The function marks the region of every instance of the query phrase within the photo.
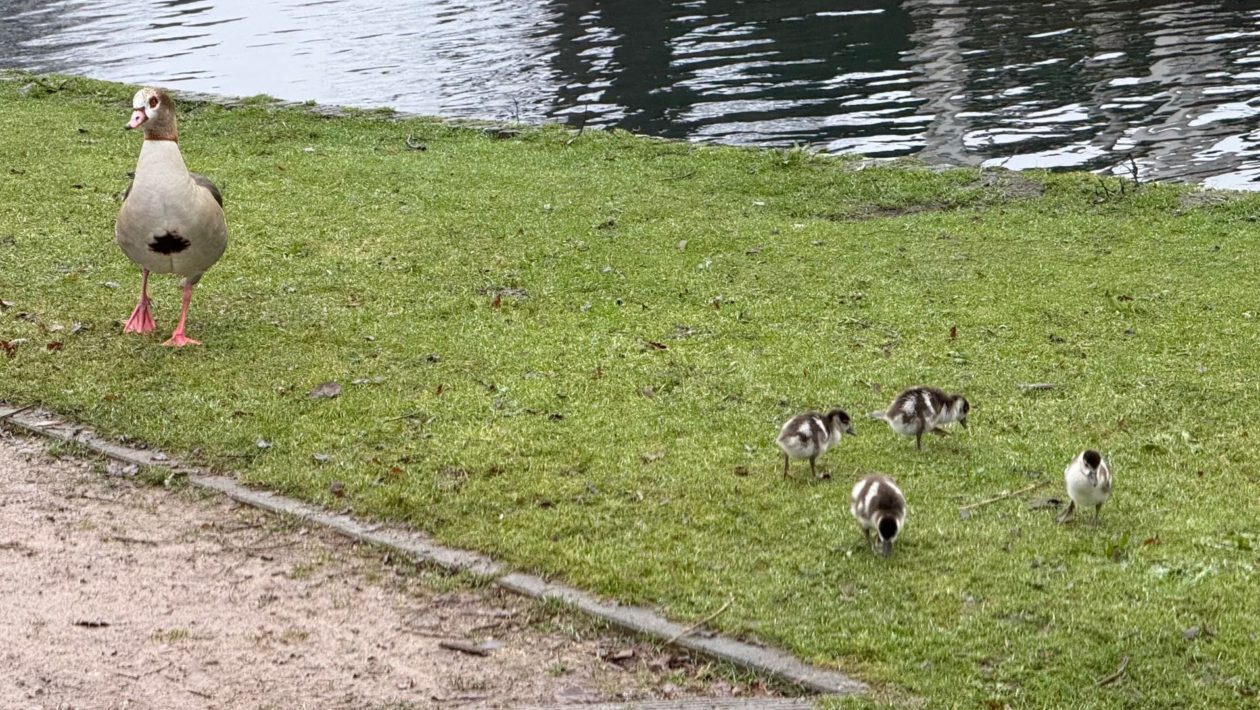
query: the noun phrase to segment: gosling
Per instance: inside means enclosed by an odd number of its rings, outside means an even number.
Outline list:
[[[1058,518],[1058,523],[1064,523],[1069,519],[1078,505],[1083,508],[1090,506],[1094,507],[1093,525],[1097,524],[1101,507],[1111,496],[1113,481],[1112,473],[1100,453],[1094,450],[1084,450],[1065,468],[1065,479],[1067,492],[1070,499],[1068,507]]]
[[[817,457],[838,444],[843,434],[856,435],[849,416],[846,412],[840,409],[832,409],[824,415],[814,412],[810,412],[793,417],[783,424],[776,442],[784,453],[784,466],[783,475],[785,479],[789,477],[790,459],[809,459],[812,474],[817,476],[815,464]]]
[[[935,387],[916,386],[904,390],[892,402],[886,411],[870,413],[870,418],[886,421],[895,432],[905,435],[913,434],[916,439],[916,449],[921,450],[923,433],[928,432],[947,433],[939,429],[942,425],[958,422],[963,428],[967,428],[967,419],[970,409],[969,401],[960,394],[949,394]]]
[[[904,528],[906,516],[906,503],[903,493],[890,478],[876,473],[863,478],[854,486],[851,496],[851,513],[857,521],[873,551],[883,557],[889,557],[893,549],[893,544]],[[872,540],[872,531],[876,532]]]

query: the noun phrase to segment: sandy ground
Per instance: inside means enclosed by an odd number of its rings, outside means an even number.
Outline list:
[[[598,627],[579,616],[488,588],[473,589],[467,580],[405,562],[323,531],[265,514],[198,491],[171,490],[119,476],[102,462],[52,454],[46,443],[0,432],[0,708],[420,708],[549,706],[648,698],[743,697],[768,693],[762,685],[729,671]],[[479,657],[438,645],[462,640],[487,652]]]

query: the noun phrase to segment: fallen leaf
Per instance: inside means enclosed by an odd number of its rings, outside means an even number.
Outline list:
[[[648,464],[664,458],[667,453],[663,450],[657,450],[641,454],[640,458],[644,464]]]
[[[1142,545],[1158,545],[1162,543],[1158,535],[1154,535],[1147,538],[1143,541]]]
[[[320,384],[307,395],[311,398],[334,398],[340,395],[342,389],[340,384],[334,380]]]
[[[8,358],[13,358],[16,354],[17,346],[9,341],[0,341],[0,349],[3,349]]]
[[[440,383],[435,390],[435,396],[441,396],[445,390],[444,384]]]
[[[750,471],[748,467],[744,465],[738,465],[734,467],[733,473],[737,476],[745,477],[750,475]]]
[[[951,326],[949,333],[949,340],[954,341],[957,337],[957,326]]]
[[[332,481],[329,486],[329,492],[336,497],[341,498],[346,495],[344,484],[338,481]]]
[[[46,347],[48,351],[58,351],[63,349],[63,343],[60,341],[55,341],[48,343]]]
[[[493,299],[491,303],[491,307],[497,309],[501,307],[502,299],[502,294],[496,294]]]
[[[655,341],[647,341],[648,349],[660,350],[664,350],[668,349],[668,345]]]
[[[323,463],[330,461],[331,457],[325,453],[313,453],[313,459],[317,462]]]

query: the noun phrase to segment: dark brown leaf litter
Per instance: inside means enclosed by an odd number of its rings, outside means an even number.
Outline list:
[[[479,698],[458,701],[464,707],[552,707],[569,697],[610,706],[667,698],[745,698],[769,693],[759,681],[730,681],[732,674],[635,638],[615,634],[581,617],[492,588],[456,588],[446,573],[398,560],[319,528],[294,523],[194,491],[175,491],[93,474],[92,463],[46,456],[43,443],[0,434],[0,498],[7,506],[0,520],[0,596],[6,608],[0,630],[5,682],[0,682],[0,707],[318,707],[323,708],[432,707],[434,698]],[[490,654],[482,657],[439,647],[442,640],[465,640]],[[155,541],[137,554],[134,539]],[[51,521],[43,511],[63,510]]]

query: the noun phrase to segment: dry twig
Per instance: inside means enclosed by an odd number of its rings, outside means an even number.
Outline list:
[[[20,413],[33,409],[36,405],[32,404],[12,410],[4,414],[0,415],[0,421],[8,419]]]
[[[1036,489],[1051,482],[1048,480],[1043,480],[1018,490],[1001,495],[964,506],[959,509],[961,513],[993,503],[1008,499]]]
[[[1094,687],[1102,687],[1110,684],[1121,678],[1126,671],[1130,661],[1130,656],[1127,655],[1122,658],[1119,668],[1113,673],[1098,681]]]
[[[439,642],[439,647],[472,655],[485,657],[489,655],[489,650],[479,645],[466,641],[455,640],[455,641],[444,640]]]
[[[151,546],[157,546],[161,543],[157,541],[151,540],[118,535],[113,535],[105,539],[108,541],[112,541],[133,544],[139,544]]]
[[[728,599],[718,610],[685,629],[668,640],[667,643],[672,644],[676,642],[681,638],[690,634],[702,626],[710,622],[727,610],[731,606],[733,599]]]

